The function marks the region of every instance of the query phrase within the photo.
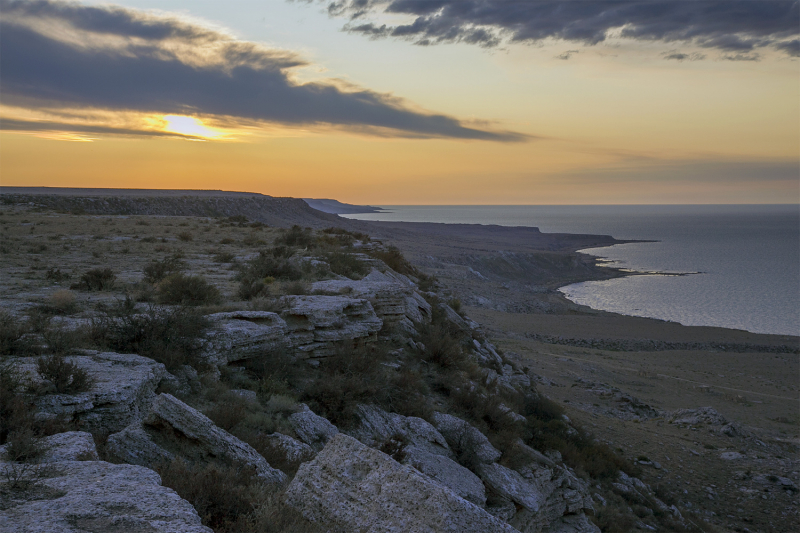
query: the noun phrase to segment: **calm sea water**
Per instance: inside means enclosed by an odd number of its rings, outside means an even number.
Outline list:
[[[543,232],[608,234],[620,239],[643,239],[660,241],[651,243],[635,243],[583,250],[593,255],[611,260],[611,265],[643,272],[698,273],[684,276],[638,275],[613,280],[578,283],[560,289],[570,300],[595,308],[629,315],[651,317],[692,325],[718,326],[755,332],[800,335],[800,205],[728,205],[720,206],[381,206],[388,211],[381,213],[353,215],[347,217],[364,220],[495,224],[509,226],[536,226]]]

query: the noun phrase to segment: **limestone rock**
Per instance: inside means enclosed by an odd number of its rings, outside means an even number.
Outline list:
[[[483,464],[476,467],[477,472],[480,477],[492,491],[498,495],[509,500],[533,513],[538,513],[544,498],[542,494],[519,473],[495,463]]]
[[[415,291],[415,287],[410,281],[373,269],[369,274],[360,280],[329,280],[317,282],[312,285],[312,291],[330,294],[346,294],[351,297],[367,299],[372,305],[377,316],[387,321],[395,323],[406,320],[413,324],[430,320],[431,308],[427,301]]]
[[[330,439],[338,433],[338,429],[333,424],[323,417],[317,415],[305,404],[300,404],[301,410],[288,416],[288,420],[298,437],[305,443],[310,446],[315,450],[321,450]]]
[[[721,414],[711,407],[703,407],[696,409],[681,409],[672,413],[669,419],[671,423],[682,425],[694,425],[705,424],[713,426],[723,426],[729,423]]]
[[[466,454],[472,457],[477,461],[483,463],[490,463],[496,461],[501,457],[501,453],[491,445],[487,437],[476,428],[465,421],[453,416],[437,412],[433,415],[435,428],[444,436],[449,446],[459,454]]]
[[[415,446],[409,446],[403,449],[401,463],[412,466],[419,471],[446,488],[450,489],[458,496],[481,507],[486,504],[486,494],[484,485],[480,478],[471,471],[444,455],[434,454]]]
[[[94,460],[99,460],[98,454],[96,448],[92,435],[86,432],[71,431],[57,434],[40,439],[39,443],[45,451],[43,456],[38,461],[42,463],[49,463],[63,461]],[[8,445],[0,446],[0,461],[4,460],[5,452]]]
[[[283,459],[283,463],[298,464],[309,460],[314,457],[316,451],[308,445],[289,436],[277,432],[261,437],[262,444],[276,454],[279,454]]]
[[[448,445],[446,440],[438,430],[425,420],[415,417],[408,417],[394,413],[389,413],[375,406],[369,405],[359,405],[356,409],[356,415],[359,420],[359,425],[348,433],[370,447],[378,448],[391,437],[403,436],[407,446],[413,446],[428,453],[446,456],[452,458],[454,456]]]
[[[343,434],[336,434],[313,461],[302,464],[286,493],[286,502],[300,511],[307,519],[324,524],[339,524],[349,530],[370,533],[413,532],[417,533],[462,532],[469,531],[473,533],[493,532],[514,533],[514,529],[475,505],[457,496],[451,491],[425,477],[412,468],[398,463],[385,454],[364,445],[355,439]]]
[[[156,463],[176,457],[182,457],[192,462],[219,461],[230,462],[254,468],[257,474],[266,481],[282,484],[286,479],[285,474],[271,467],[264,458],[250,446],[217,426],[203,414],[168,394],[160,394],[154,402],[151,409],[143,419],[122,431],[108,437],[107,451],[122,461],[143,466],[152,466]]]
[[[472,503],[483,506],[486,501],[485,490],[482,482],[476,475],[453,460],[454,456],[445,439],[431,424],[421,418],[404,416],[394,413],[389,413],[375,406],[367,405],[359,405],[356,410],[360,425],[347,433],[370,447],[379,449],[392,438],[402,445],[396,451],[394,458],[404,464],[410,465]]]
[[[280,348],[286,344],[287,325],[282,318],[275,313],[258,311],[237,311],[211,314],[207,317],[215,323],[207,337],[203,354],[209,363],[220,365],[261,355],[266,352]]]
[[[51,464],[51,473],[39,481],[35,494],[26,498],[24,493],[14,497],[0,514],[0,530],[11,533],[84,533],[88,531],[152,533],[213,533],[210,528],[203,526],[194,508],[170,489],[162,486],[160,476],[152,470],[138,466],[112,464],[100,461],[64,461]],[[9,464],[0,464],[0,472],[13,467]]]
[[[377,339],[377,333],[384,323],[375,313],[369,301],[339,296],[288,296],[284,298],[287,308],[281,315],[287,325],[288,340],[297,355],[303,357],[323,357],[331,355],[334,349],[332,343],[343,341],[372,341]]]
[[[38,416],[50,418],[62,417],[77,421],[81,428],[93,433],[105,433],[119,431],[141,416],[155,396],[155,389],[166,374],[164,365],[148,358],[130,354],[104,353],[94,353],[90,355],[69,357],[69,359],[87,371],[97,382],[90,391],[76,394],[49,394],[35,398]],[[36,358],[18,358],[17,362],[19,370],[27,373],[35,382],[39,380],[36,370]]]

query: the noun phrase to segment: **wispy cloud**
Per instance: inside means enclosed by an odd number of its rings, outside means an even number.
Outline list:
[[[372,38],[391,37],[406,39],[422,45],[463,42],[492,48],[503,43],[534,43],[549,39],[565,40],[590,45],[601,43],[613,35],[635,40],[691,43],[701,47],[739,53],[748,52],[758,47],[772,46],[793,56],[798,46],[793,40],[800,32],[797,21],[800,14],[797,0],[590,0],[319,0],[328,4],[328,12],[333,16],[350,17],[351,21],[344,27],[347,31],[366,35]],[[377,24],[368,20],[371,15],[398,14],[413,17],[413,22],[393,26]]]
[[[498,141],[522,141],[529,138],[521,134],[473,126],[448,115],[420,112],[400,98],[331,80],[300,84],[292,80],[293,69],[307,65],[305,60],[294,53],[236,39],[220,31],[177,18],[116,7],[92,7],[50,0],[28,1],[0,0],[0,46],[3,51],[0,63],[0,88],[3,105],[35,110],[56,110],[63,108],[133,112],[167,115],[206,115],[230,122],[239,120],[296,126],[332,126],[367,133],[410,137],[472,139]],[[4,121],[3,127],[19,129],[31,128],[35,125]],[[94,125],[98,134],[107,126]],[[54,122],[41,127],[57,127]],[[142,134],[150,135],[154,132],[142,130]]]

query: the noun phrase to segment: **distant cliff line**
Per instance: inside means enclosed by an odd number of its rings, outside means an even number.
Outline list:
[[[282,197],[274,197],[252,193],[235,193],[220,191],[175,191],[92,189],[39,189],[34,192],[29,188],[24,192],[17,192],[24,188],[1,187],[0,200],[5,204],[27,204],[67,213],[101,215],[197,216],[206,217],[221,217],[244,216],[251,220],[278,227],[297,225],[319,228],[334,226],[350,226],[350,221],[314,209],[301,199]]]

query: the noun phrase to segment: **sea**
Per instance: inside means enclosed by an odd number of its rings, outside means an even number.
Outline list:
[[[800,335],[800,205],[711,205],[493,206],[387,206],[379,213],[345,215],[353,219],[390,221],[460,223],[536,227],[546,233],[608,234],[618,239],[656,241],[624,244],[580,250],[603,259],[605,265],[632,270],[637,274],[617,279],[576,283],[558,289],[570,300],[593,308],[627,315],[648,317],[677,322],[686,325],[716,326],[760,333]]]

